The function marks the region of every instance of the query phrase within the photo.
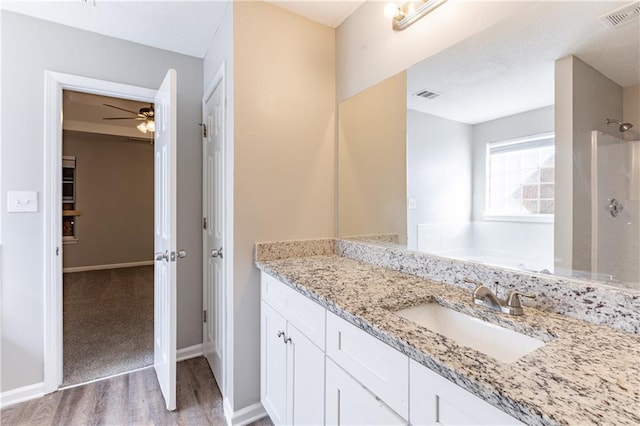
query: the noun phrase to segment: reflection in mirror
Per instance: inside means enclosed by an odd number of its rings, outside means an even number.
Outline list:
[[[629,2],[534,2],[516,16],[483,31],[340,104],[339,113],[338,236],[396,234],[400,243],[413,250],[534,272],[556,274],[603,281],[615,285],[640,289],[640,64],[640,16],[613,26],[606,16],[612,12],[621,16]],[[628,10],[640,7],[635,1]]]

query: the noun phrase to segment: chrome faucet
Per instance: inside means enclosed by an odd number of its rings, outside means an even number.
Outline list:
[[[524,313],[519,296],[522,296],[535,299],[535,295],[529,295],[521,293],[517,291],[509,291],[505,300],[499,298],[488,288],[481,283],[477,281],[466,278],[464,278],[464,282],[475,284],[476,288],[473,292],[473,302],[476,304],[481,305],[493,310],[500,311],[507,314],[514,315],[523,315]]]

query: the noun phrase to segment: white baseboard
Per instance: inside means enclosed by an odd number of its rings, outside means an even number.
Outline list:
[[[248,406],[234,412],[230,405],[229,400],[225,398],[223,402],[223,408],[226,421],[228,426],[244,426],[267,416],[267,414],[260,402]]]
[[[176,358],[177,362],[178,362],[193,358],[203,355],[203,344],[198,344],[186,348],[178,349],[177,351]]]
[[[0,408],[4,408],[10,405],[41,397],[45,394],[44,390],[45,390],[44,382],[33,384],[8,391],[0,393]]]
[[[96,265],[63,268],[63,273],[80,272],[102,270],[124,268],[153,265],[155,261],[152,260],[148,261],[143,261],[123,263],[116,264]]]

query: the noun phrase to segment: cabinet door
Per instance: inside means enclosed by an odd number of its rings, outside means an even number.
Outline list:
[[[265,409],[274,423],[278,425],[286,423],[287,403],[287,346],[284,341],[284,336],[286,332],[286,320],[268,305],[262,301],[261,306],[261,401]]]
[[[390,346],[365,332],[361,329],[332,313],[328,312],[326,329],[327,333],[326,353],[332,360],[360,383],[380,398],[390,407],[405,419],[409,419],[409,358]]]
[[[331,359],[326,358],[326,425],[407,425],[406,421],[347,373],[335,364]]]
[[[324,425],[324,388],[325,374],[324,353],[289,322],[287,326],[288,350],[289,390],[288,394],[289,410],[287,418],[287,423],[295,425]]]
[[[523,425],[518,420],[505,413],[425,367],[412,360],[410,364],[410,421],[412,425]]]

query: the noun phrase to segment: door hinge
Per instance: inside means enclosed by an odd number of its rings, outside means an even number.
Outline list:
[[[60,247],[56,247],[55,253],[57,257],[58,256],[60,255]]]
[[[203,229],[205,229],[206,231],[207,227],[207,218],[203,218]]]
[[[205,309],[203,312],[203,322],[206,323],[207,321],[207,312]]]
[[[199,123],[199,126],[201,126],[203,130],[203,137],[206,138],[207,136],[207,125],[204,123]]]

